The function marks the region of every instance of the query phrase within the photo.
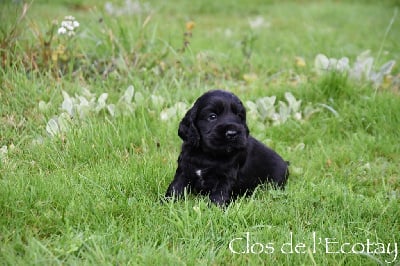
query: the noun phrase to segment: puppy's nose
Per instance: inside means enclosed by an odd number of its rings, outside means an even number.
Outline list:
[[[234,130],[229,130],[227,131],[226,131],[225,135],[228,139],[232,139],[235,138],[238,134],[238,132]]]

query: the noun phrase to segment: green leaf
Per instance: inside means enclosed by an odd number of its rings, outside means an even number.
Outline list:
[[[292,113],[296,113],[300,110],[301,100],[299,100],[297,101],[295,97],[289,92],[286,92],[285,95],[285,99],[286,99],[288,103],[288,107],[289,107]]]

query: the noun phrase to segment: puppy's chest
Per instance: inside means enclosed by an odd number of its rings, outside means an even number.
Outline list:
[[[192,181],[191,182],[194,188],[199,191],[206,192],[212,190],[218,184],[226,182],[227,180],[234,181],[237,179],[238,167],[222,167],[217,165],[209,166],[197,167],[191,168],[190,173],[187,173]]]
[[[233,177],[237,174],[238,166],[236,163],[231,163],[227,164],[222,162],[205,160],[194,160],[193,158],[189,161],[187,161],[182,165],[186,166],[184,170],[186,175],[190,176],[193,179],[202,179],[206,180],[211,179],[218,179],[226,177]]]
[[[191,177],[191,182],[194,189],[198,192],[203,193],[203,192],[207,193],[213,190],[219,183],[223,182],[227,179],[235,179],[236,173],[228,173],[221,171],[217,171],[221,169],[198,168],[200,169],[195,169],[190,173]]]
[[[184,175],[189,178],[192,185],[196,190],[205,191],[212,189],[217,185],[225,182],[229,180],[229,182],[236,181],[239,170],[239,164],[240,160],[238,155],[229,157],[217,158],[210,157],[203,154],[198,154],[184,153],[180,158],[180,166],[183,171]]]

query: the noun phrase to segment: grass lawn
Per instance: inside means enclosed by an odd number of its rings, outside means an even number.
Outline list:
[[[397,1],[227,1],[184,1],[52,1],[38,0],[26,5],[19,1],[1,1],[0,6],[0,180],[0,265],[56,265],[60,264],[133,265],[400,265],[400,130],[400,20]],[[215,88],[227,89],[238,95],[247,106],[250,133],[274,149],[290,162],[291,174],[285,192],[260,187],[252,197],[239,199],[224,209],[213,206],[206,197],[189,196],[178,202],[159,203],[174,175],[181,142],[177,134],[178,124],[184,113],[203,92]]]

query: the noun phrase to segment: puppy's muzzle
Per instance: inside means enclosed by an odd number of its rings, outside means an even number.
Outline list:
[[[238,144],[240,145],[244,140],[245,142],[245,128],[242,126],[238,124],[234,123],[230,124],[226,124],[220,127],[219,134],[221,141],[222,141],[228,144],[228,143],[237,145]]]
[[[238,131],[236,130],[227,130],[225,133],[225,137],[229,140],[233,140],[237,138],[238,134]]]

